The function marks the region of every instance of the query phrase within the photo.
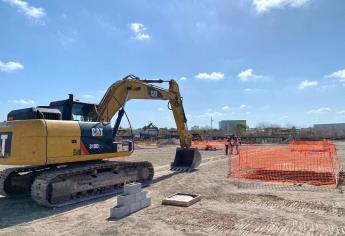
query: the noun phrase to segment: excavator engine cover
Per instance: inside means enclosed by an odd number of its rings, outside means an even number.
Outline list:
[[[189,172],[195,169],[200,165],[201,161],[201,155],[198,149],[196,148],[177,148],[176,151],[174,162],[171,163],[171,170],[176,171],[185,171]]]

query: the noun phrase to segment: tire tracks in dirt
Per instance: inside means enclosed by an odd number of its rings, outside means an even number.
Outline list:
[[[237,194],[232,194],[209,196],[205,196],[205,199],[217,201],[221,201],[234,204],[244,204],[254,206],[262,207],[264,208],[290,210],[297,211],[303,213],[310,213],[322,215],[326,214],[341,217],[345,217],[345,208],[328,205],[321,202],[309,202],[294,200],[289,200],[275,195],[265,194],[253,194],[239,193]]]
[[[181,208],[171,207],[163,211],[158,215],[155,209],[151,209],[146,213],[155,220],[159,220],[178,229],[183,229],[188,228],[188,231],[192,231],[196,233],[228,235],[345,235],[345,225],[339,227],[334,225],[327,224],[326,222],[305,222],[295,219],[291,219],[280,217],[271,218],[270,216],[264,217],[242,215],[232,212],[222,213],[208,209],[193,208]]]

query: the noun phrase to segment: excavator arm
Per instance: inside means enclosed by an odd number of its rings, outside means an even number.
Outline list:
[[[179,171],[191,171],[200,165],[201,161],[201,156],[198,150],[194,148],[191,148],[192,137],[188,131],[187,122],[183,106],[183,101],[179,89],[178,84],[173,80],[166,81],[162,80],[142,80],[135,76],[130,75],[121,80],[116,82],[109,87],[98,106],[96,111],[91,116],[94,122],[108,122],[118,113],[117,119],[115,123],[114,130],[115,136],[119,126],[123,115],[126,102],[132,99],[164,100],[169,101],[169,109],[172,110],[180,140],[180,148],[177,148],[174,162],[171,163],[171,169]],[[166,89],[153,85],[157,83],[165,83],[169,83],[169,88]]]
[[[188,131],[187,122],[183,106],[183,102],[180,93],[178,85],[174,80],[165,81],[161,80],[141,80],[137,77],[132,76],[128,76],[121,80],[116,82],[109,87],[98,106],[96,112],[92,115],[93,121],[104,122],[110,122],[117,112],[119,112],[121,118],[121,110],[129,100],[134,99],[169,100],[169,108],[172,110],[177,129],[180,139],[180,144],[182,148],[190,148],[192,138]],[[167,89],[161,88],[153,85],[153,83],[163,83],[165,82],[169,83],[169,88]],[[115,130],[118,128],[119,122],[116,122],[115,125]]]

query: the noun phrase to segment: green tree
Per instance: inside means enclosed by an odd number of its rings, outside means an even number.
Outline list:
[[[242,124],[239,123],[238,125],[237,123],[234,129],[235,133],[237,136],[241,136],[245,134],[247,129],[246,125]]]

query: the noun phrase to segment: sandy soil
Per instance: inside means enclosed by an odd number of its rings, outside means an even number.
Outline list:
[[[38,206],[27,197],[13,198],[0,198],[0,235],[165,235],[345,235],[345,199],[340,190],[333,190],[316,187],[312,188],[297,186],[285,186],[268,184],[248,183],[242,183],[226,177],[228,172],[227,161],[222,151],[202,151],[203,162],[199,170],[192,173],[185,173],[175,174],[168,171],[169,164],[174,157],[175,147],[165,147],[157,149],[137,150],[131,158],[138,160],[149,160],[155,165],[156,175],[152,185],[146,188],[152,198],[152,206],[120,220],[114,221],[108,219],[110,208],[116,205],[116,196],[56,209],[49,209]],[[161,205],[162,198],[176,192],[183,192],[201,194],[203,199],[191,207],[185,208]],[[338,154],[344,166],[345,160],[345,142],[337,142]]]

